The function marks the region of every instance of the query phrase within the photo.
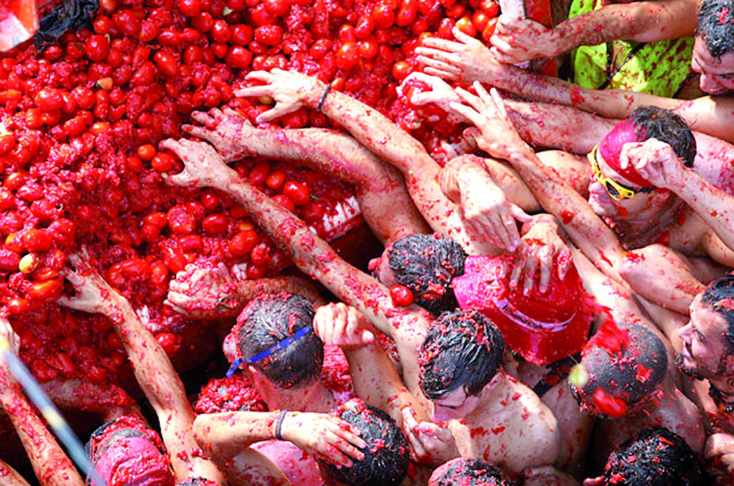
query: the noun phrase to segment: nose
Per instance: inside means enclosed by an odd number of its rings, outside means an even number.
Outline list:
[[[700,79],[700,89],[705,92],[711,94],[717,94],[721,92],[722,86],[715,75],[701,74]]]
[[[687,324],[678,330],[678,337],[685,343],[690,343],[690,338],[692,333],[693,325],[692,327],[690,320]]]

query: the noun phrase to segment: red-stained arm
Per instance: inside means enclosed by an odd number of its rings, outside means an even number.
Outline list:
[[[397,345],[405,371],[406,382],[411,390],[418,390],[417,354],[432,319],[428,313],[416,306],[400,308],[393,305],[388,289],[376,280],[347,263],[325,242],[312,233],[304,223],[282,206],[254,188],[228,167],[212,147],[202,142],[165,140],[161,146],[172,150],[183,160],[185,168],[182,173],[169,178],[170,182],[178,185],[216,188],[233,196],[280,248],[285,251],[300,270],[318,280],[341,300],[359,309],[382,332],[393,338]]]
[[[0,460],[0,481],[3,485],[8,486],[30,486],[28,482],[14,469],[6,463]]]
[[[256,129],[244,117],[229,109],[222,111],[214,108],[208,114],[196,113],[191,115],[205,126],[184,125],[184,130],[190,134],[212,143],[223,158],[225,153],[235,154],[228,158],[257,155],[275,159],[288,161],[307,166],[341,180],[354,184],[361,210],[368,224],[381,241],[386,244],[408,234],[431,232],[412,202],[399,171],[386,164],[352,137],[329,130],[321,129],[284,130],[280,129]],[[395,211],[396,206],[402,210]]]
[[[104,280],[91,266],[85,253],[69,254],[69,259],[76,270],[65,269],[64,275],[76,289],[75,297],[64,297],[58,302],[70,308],[87,312],[102,313],[111,319],[129,357],[137,380],[155,411],[158,418],[162,437],[168,451],[174,472],[179,481],[190,478],[203,477],[222,485],[226,484],[224,478],[213,462],[205,459],[194,439],[192,429],[194,413],[187,398],[183,384],[162,347],[143,324],[128,301],[108,285]]]

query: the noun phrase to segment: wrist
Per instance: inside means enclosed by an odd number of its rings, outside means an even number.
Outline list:
[[[284,423],[288,417],[290,412],[287,410],[282,410],[277,413],[275,420],[273,424],[273,435],[275,439],[281,441],[288,440],[284,438]]]
[[[309,82],[305,83],[303,87],[299,89],[299,96],[303,104],[313,109],[318,109],[321,104],[321,109],[326,102],[326,99],[322,100],[322,97],[327,88],[327,83],[324,83],[316,79],[310,78]],[[327,96],[333,96],[334,93],[328,91]]]

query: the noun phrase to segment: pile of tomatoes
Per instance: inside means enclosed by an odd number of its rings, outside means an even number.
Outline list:
[[[171,277],[201,256],[243,266],[247,278],[260,278],[280,271],[273,244],[232,198],[212,190],[177,189],[164,184],[167,176],[182,167],[172,155],[156,150],[161,139],[182,136],[181,125],[190,121],[190,112],[228,105],[253,120],[269,107],[269,100],[236,99],[233,90],[251,70],[294,69],[314,76],[382,111],[407,129],[426,132],[408,112],[412,109],[396,93],[397,84],[418,67],[411,57],[424,36],[437,35],[449,39],[454,25],[471,36],[490,38],[499,8],[492,0],[103,0],[88,29],[65,33],[57,43],[38,53],[30,43],[0,57],[0,307],[21,337],[21,355],[40,380],[83,374],[100,381],[116,375],[125,364],[121,343],[104,319],[71,313],[53,304],[65,288],[60,272],[69,253],[86,244],[106,279],[132,301],[168,353],[194,347],[179,336],[187,321],[162,305]],[[233,165],[239,173],[313,226],[332,215],[354,194],[351,187],[310,170],[250,157]],[[330,126],[322,114],[302,109],[277,121],[285,128]]]

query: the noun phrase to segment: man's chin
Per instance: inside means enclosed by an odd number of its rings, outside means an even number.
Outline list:
[[[706,378],[698,369],[693,362],[682,354],[678,354],[676,357],[676,366],[679,371],[686,375],[695,379],[702,380]]]

